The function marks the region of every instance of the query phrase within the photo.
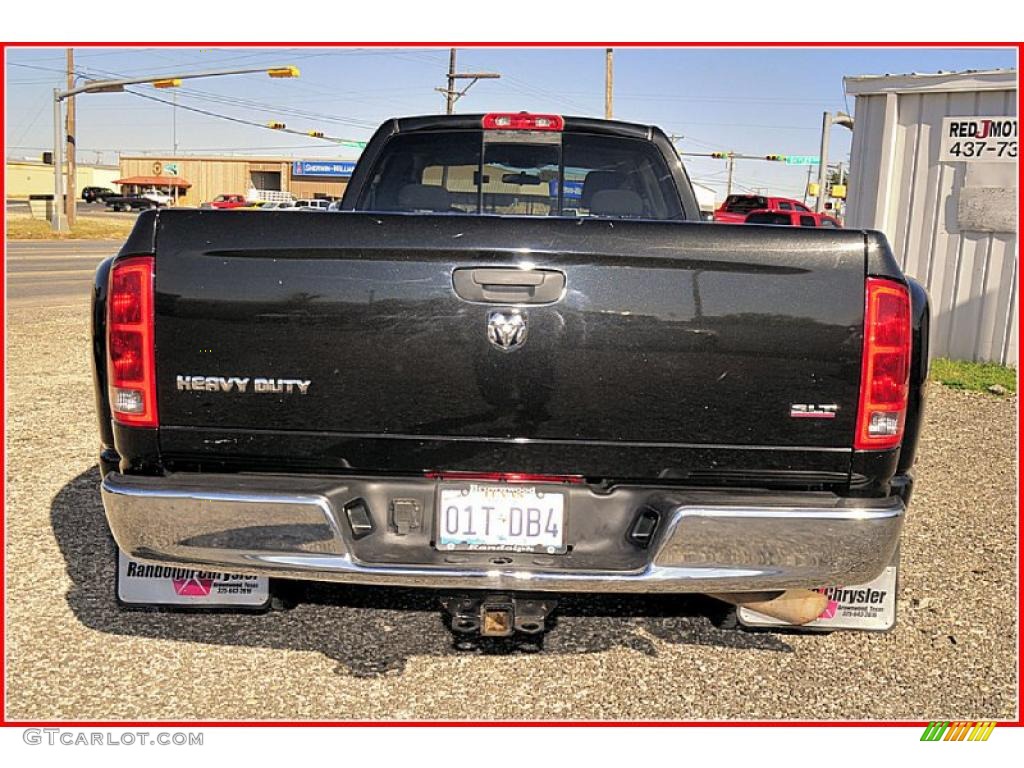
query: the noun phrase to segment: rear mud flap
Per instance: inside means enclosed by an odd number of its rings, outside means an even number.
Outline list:
[[[898,550],[892,561],[877,578],[866,584],[828,587],[817,589],[829,598],[828,605],[818,618],[802,626],[794,626],[743,607],[737,608],[737,618],[742,626],[756,628],[783,628],[813,631],[853,630],[883,632],[892,629],[896,621],[896,608],[899,555]]]
[[[118,549],[116,596],[122,606],[131,608],[162,607],[187,610],[219,610],[262,611],[270,607],[269,578],[254,575],[195,570],[167,565],[163,566],[140,563]]]

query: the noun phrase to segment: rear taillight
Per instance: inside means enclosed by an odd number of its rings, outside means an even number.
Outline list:
[[[868,278],[866,282],[866,295],[863,352],[859,406],[855,448],[865,450],[882,450],[898,446],[902,438],[908,400],[911,347],[911,325],[909,292],[905,285],[887,279]]]
[[[139,256],[117,261],[110,272],[107,302],[107,360],[109,401],[113,417],[117,422],[128,426],[147,427],[158,427],[155,384],[153,317],[153,256]]]
[[[524,112],[517,113],[489,113],[482,118],[482,128],[489,130],[521,130],[544,131],[562,131],[564,127],[564,120],[560,115],[540,114],[532,114]]]

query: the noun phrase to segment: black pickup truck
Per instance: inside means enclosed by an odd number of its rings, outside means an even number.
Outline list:
[[[514,613],[523,595],[550,597],[569,592],[763,594],[869,582],[893,561],[910,495],[927,365],[928,297],[900,271],[882,234],[868,231],[703,223],[680,157],[658,127],[584,118],[503,113],[391,119],[378,130],[361,156],[338,212],[311,218],[282,213],[174,209],[144,212],[118,255],[100,265],[95,283],[93,352],[101,438],[102,496],[112,533],[123,552],[145,562],[309,580],[428,587],[481,599],[459,604],[458,628],[499,635],[539,628]]]

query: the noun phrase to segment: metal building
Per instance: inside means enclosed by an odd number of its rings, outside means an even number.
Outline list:
[[[856,97],[855,116],[846,225],[878,229],[886,233],[902,269],[927,287],[932,302],[931,355],[1016,365],[1018,324],[1017,265],[1017,70],[997,70],[949,73],[845,77],[846,92]]]
[[[121,155],[120,160],[120,177],[148,179],[147,184],[155,186],[163,179],[168,186],[180,183],[178,205],[197,206],[222,194],[250,195],[255,192],[288,192],[293,198],[341,197],[354,167],[354,162],[335,160],[298,160],[282,157],[219,156]]]

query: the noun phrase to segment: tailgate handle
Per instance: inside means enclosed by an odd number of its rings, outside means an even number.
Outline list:
[[[476,302],[510,304],[542,304],[556,302],[562,297],[566,283],[565,273],[557,270],[541,269],[527,270],[516,268],[463,268],[453,271],[453,287],[458,296],[467,301]]]

